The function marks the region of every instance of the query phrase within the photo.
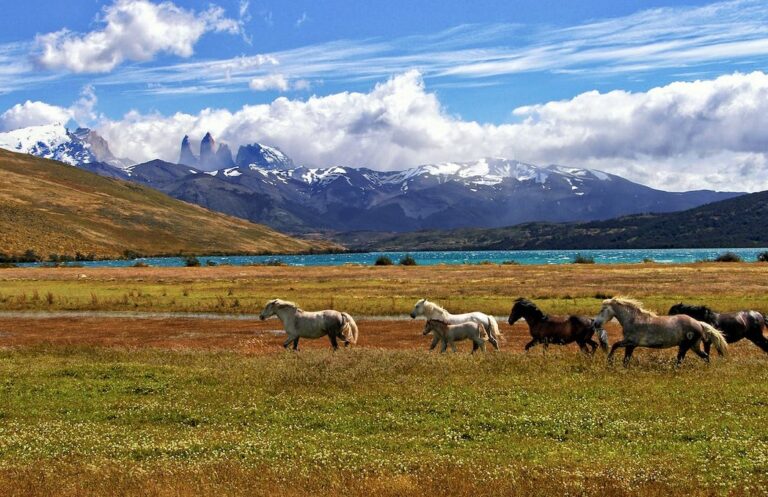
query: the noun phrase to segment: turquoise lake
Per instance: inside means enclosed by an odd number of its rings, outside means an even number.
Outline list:
[[[649,258],[658,263],[686,263],[712,259],[725,252],[734,252],[747,261],[755,261],[758,254],[768,249],[716,249],[644,249],[622,250],[545,250],[523,251],[456,251],[408,252],[421,265],[450,264],[476,264],[486,261],[497,263],[512,261],[522,264],[570,264],[577,255],[593,258],[597,264],[639,263]],[[314,255],[203,257],[198,258],[204,266],[208,260],[218,264],[240,265],[263,264],[272,261],[280,261],[285,264],[295,266],[338,266],[346,264],[372,265],[378,256],[385,255],[397,263],[407,252],[371,252],[367,253],[328,254]],[[184,259],[176,257],[148,258],[132,260],[119,260],[84,262],[78,264],[88,267],[127,267],[141,261],[153,266],[164,267],[176,267],[184,265]],[[22,264],[22,266],[34,266],[40,264]]]

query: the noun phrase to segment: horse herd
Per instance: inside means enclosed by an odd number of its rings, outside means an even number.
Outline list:
[[[603,301],[600,311],[595,318],[575,315],[563,316],[548,316],[529,299],[521,298],[515,300],[508,319],[510,326],[522,318],[527,322],[532,339],[525,346],[526,351],[538,344],[547,347],[551,344],[564,345],[575,342],[584,354],[593,355],[598,347],[607,352],[609,362],[618,348],[625,348],[623,364],[628,365],[636,347],[659,348],[678,347],[677,364],[680,364],[689,350],[708,362],[712,345],[721,356],[727,352],[728,344],[746,338],[768,353],[768,340],[762,333],[768,322],[766,316],[756,311],[744,311],[719,314],[704,306],[693,306],[680,303],[671,307],[668,316],[660,316],[644,308],[640,302],[625,297],[614,297]],[[487,341],[498,351],[501,332],[494,316],[479,312],[454,314],[426,299],[419,299],[410,314],[413,319],[421,316],[427,319],[422,335],[432,334],[431,351],[441,342],[441,353],[449,346],[456,352],[455,341],[472,340],[473,352],[484,349]],[[339,339],[346,346],[357,343],[359,330],[354,320],[348,313],[331,310],[308,312],[301,310],[295,303],[278,299],[268,301],[260,316],[261,321],[276,315],[282,322],[288,337],[282,346],[298,350],[299,338],[318,338],[328,335],[332,348],[337,350]],[[602,326],[614,318],[620,323],[624,337],[609,348],[607,333]],[[592,339],[596,335],[599,342]]]

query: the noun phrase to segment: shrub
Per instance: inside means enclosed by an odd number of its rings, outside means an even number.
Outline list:
[[[400,265],[407,266],[413,266],[418,265],[416,261],[410,254],[406,254],[399,262]]]
[[[503,265],[520,265],[520,263],[518,261],[514,260],[506,260],[501,263]]]
[[[715,262],[742,262],[742,258],[737,254],[733,252],[726,252],[719,255],[715,258]]]
[[[595,262],[594,258],[589,256],[586,256],[581,254],[577,254],[572,262],[572,263],[577,264],[594,264]]]
[[[213,267],[214,267],[218,265],[215,261],[209,260],[206,261],[206,266]]]
[[[768,262],[768,251],[765,251],[758,254],[757,258],[757,262]]]
[[[148,265],[147,263],[142,261],[138,261],[132,265],[132,267],[137,268],[144,268],[149,267],[149,263]]]
[[[651,258],[647,257],[643,259],[643,263],[655,263],[655,260]]]
[[[393,262],[391,258],[387,256],[383,255],[381,255],[375,260],[374,265],[379,266],[388,266],[393,265]]]
[[[196,256],[186,256],[185,259],[185,266],[188,267],[199,267],[201,264],[199,260]]]

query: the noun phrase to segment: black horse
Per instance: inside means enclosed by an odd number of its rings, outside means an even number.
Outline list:
[[[684,314],[711,325],[722,332],[728,343],[733,343],[745,338],[751,341],[768,354],[768,340],[763,334],[763,329],[766,325],[766,317],[759,312],[746,310],[733,313],[717,313],[705,306],[686,305],[681,302],[671,307],[668,315]],[[711,343],[704,342],[705,353],[709,354]]]
[[[525,319],[528,324],[532,339],[525,347],[526,351],[537,344],[558,344],[563,345],[576,342],[582,351],[592,355],[598,347],[598,343],[591,339],[596,331],[600,339],[600,347],[607,352],[608,345],[606,332],[596,327],[591,317],[573,315],[567,316],[549,316],[545,314],[530,300],[523,298],[518,298],[513,305],[508,321],[511,325],[521,318]],[[586,348],[591,346],[591,350]]]

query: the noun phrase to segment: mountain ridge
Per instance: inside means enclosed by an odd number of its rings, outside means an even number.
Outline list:
[[[21,255],[30,250],[46,258],[51,254],[74,256],[77,252],[102,257],[120,257],[127,251],[150,255],[185,253],[290,253],[327,250],[340,248],[330,243],[295,239],[266,227],[174,199],[156,190],[134,183],[107,178],[58,162],[0,149],[0,252],[9,255]]]

